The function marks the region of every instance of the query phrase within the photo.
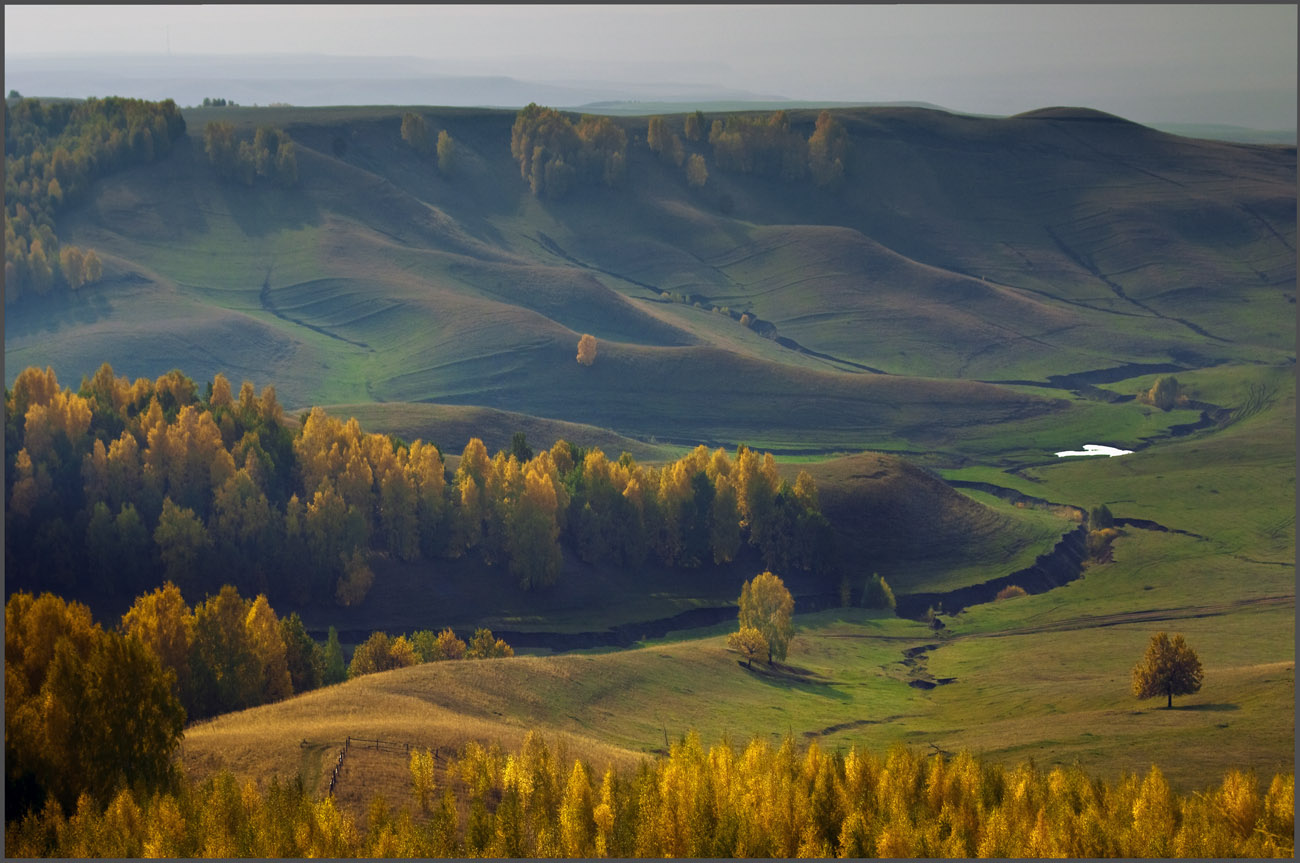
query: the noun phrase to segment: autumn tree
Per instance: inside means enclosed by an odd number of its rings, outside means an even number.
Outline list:
[[[894,593],[886,581],[876,572],[868,579],[863,591],[861,605],[866,608],[885,609],[893,609],[896,605]]]
[[[412,749],[409,767],[413,789],[422,812],[428,813],[436,785],[435,780],[435,762],[433,753],[429,750]]]
[[[685,115],[684,127],[684,131],[688,140],[695,142],[701,140],[705,123],[705,118],[702,112],[698,110],[693,113]]]
[[[174,675],[173,690],[183,703],[189,700],[190,684],[190,668],[189,659],[193,636],[193,619],[179,589],[170,581],[152,592],[138,596],[129,610],[123,615],[121,626],[124,632],[144,644],[157,657],[164,668],[171,670]]]
[[[809,167],[814,182],[820,187],[834,187],[843,182],[847,158],[848,136],[843,127],[834,118],[829,111],[823,110],[818,116],[814,132],[808,141]]]
[[[586,366],[591,366],[596,358],[597,346],[597,340],[589,334],[583,334],[580,339],[578,345],[577,362]]]
[[[173,678],[149,648],[133,637],[104,630],[92,622],[86,607],[45,594],[37,598],[19,591],[7,600],[5,612],[6,792],[23,798],[6,802],[17,807],[39,803],[45,793],[52,794],[69,810],[82,792],[104,802],[119,785],[136,783],[145,790],[159,787],[172,776],[172,755],[181,737],[186,714],[172,691]]]
[[[692,154],[687,161],[686,166],[686,176],[689,186],[693,188],[699,188],[704,186],[708,180],[708,170],[703,156],[696,154]]]
[[[361,675],[385,671],[417,664],[421,661],[409,640],[403,635],[392,638],[382,631],[377,631],[355,649],[347,674],[350,679]]]
[[[245,619],[245,627],[260,681],[259,686],[261,693],[260,700],[266,702],[282,700],[293,693],[292,680],[288,664],[287,651],[280,623],[264,594],[258,595],[251,604]]]
[[[445,628],[438,633],[435,642],[436,651],[439,657],[446,660],[455,660],[465,658],[467,647],[465,642],[456,636],[450,628]]]
[[[554,585],[563,561],[558,541],[559,529],[557,521],[557,494],[550,477],[530,464],[523,476],[523,488],[517,498],[513,500],[506,517],[506,540],[510,571],[525,589]],[[518,465],[517,460],[511,459],[511,464]]]
[[[1149,390],[1142,391],[1139,395],[1139,401],[1156,406],[1163,411],[1168,411],[1187,402],[1187,396],[1183,394],[1181,386],[1175,377],[1169,376],[1159,376]]]
[[[1143,699],[1165,695],[1167,699],[1167,708],[1172,708],[1172,696],[1192,694],[1200,690],[1203,678],[1203,668],[1197,655],[1186,643],[1182,634],[1176,634],[1171,638],[1163,631],[1152,636],[1142,661],[1132,669],[1132,691],[1137,698]]]
[[[484,659],[510,657],[514,655],[513,649],[503,640],[495,637],[490,629],[484,628],[478,628],[469,642],[465,657],[471,659]]]
[[[450,174],[454,171],[458,161],[456,142],[445,129],[439,132],[436,145],[437,164],[439,172],[445,176]]]
[[[762,633],[758,629],[748,626],[742,626],[739,631],[729,634],[727,642],[728,648],[737,651],[746,657],[746,667],[752,667],[752,658],[768,651],[768,644]]]
[[[203,717],[245,708],[263,702],[264,667],[255,650],[246,625],[251,603],[240,597],[233,585],[227,585],[194,608],[193,643],[191,654],[191,674],[194,688],[193,715]]]
[[[429,146],[427,126],[423,116],[412,112],[405,112],[401,124],[401,138],[414,149],[423,155],[429,153]]]
[[[768,662],[770,665],[774,659],[785,659],[793,632],[792,619],[794,599],[780,578],[771,572],[764,572],[743,585],[739,603],[739,619],[741,629],[752,628],[758,631],[767,642]]]

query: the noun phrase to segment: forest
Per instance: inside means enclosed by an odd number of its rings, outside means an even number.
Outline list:
[[[530,730],[517,752],[471,742],[441,765],[428,750],[410,753],[411,805],[373,798],[363,825],[335,805],[334,797],[315,798],[296,780],[273,779],[262,789],[250,781],[242,786],[229,772],[152,791],[119,790],[105,807],[84,795],[67,814],[53,801],[6,827],[6,848],[17,856],[318,857],[928,857],[932,858],[1279,857],[1293,854],[1294,775],[1275,775],[1264,790],[1255,774],[1231,770],[1217,787],[1187,795],[1174,792],[1157,767],[1107,783],[1074,766],[1041,771],[1025,761],[1008,768],[966,753],[924,755],[900,744],[881,754],[852,747],[845,752],[823,750],[815,741],[801,747],[788,735],[778,745],[758,736],[742,745],[723,740],[706,748],[694,731],[675,742],[666,756],[628,769],[597,770]]]
[[[770,569],[825,572],[832,558],[830,525],[820,513],[815,483],[803,472],[793,485],[779,476],[774,458],[741,446],[733,456],[703,447],[661,467],[640,465],[626,453],[615,461],[562,440],[535,454],[523,439],[491,457],[480,439],[471,439],[450,474],[436,445],[363,432],[356,420],[342,421],[315,407],[299,423],[287,418],[269,384],[259,395],[248,381],[235,393],[221,374],[200,395],[197,384],[176,370],[153,380],[118,377],[106,363],[75,392],[60,387],[53,370],[25,369],[6,393],[6,566],[12,586],[134,595],[170,579],[187,597],[216,591],[229,582],[243,593],[296,603],[329,596],[345,607],[362,602],[373,583],[372,555],[412,562],[477,554],[487,566],[504,566],[525,590],[543,588],[559,579],[563,546],[588,563],[612,563],[633,571],[650,558],[668,566],[700,567],[732,560],[745,543],[757,549]]]

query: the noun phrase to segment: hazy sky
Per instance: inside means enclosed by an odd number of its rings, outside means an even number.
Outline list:
[[[5,6],[5,56],[98,52],[196,54],[297,53],[424,58],[426,70],[447,73],[508,75],[532,80],[653,81],[707,84],[796,99],[855,101],[928,101],[962,111],[1004,114],[1050,105],[1087,105],[1145,121],[1183,120],[1190,112],[1203,122],[1236,122],[1276,128],[1295,127],[1298,8],[1294,5],[897,5],[696,5],[508,6],[401,5]]]

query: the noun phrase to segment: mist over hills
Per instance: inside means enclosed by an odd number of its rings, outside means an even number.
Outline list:
[[[810,101],[709,83],[714,65],[703,61],[692,64],[643,64],[620,72],[617,78],[595,74],[579,66],[546,65],[533,75],[501,74],[434,59],[409,57],[348,57],[302,54],[264,55],[172,55],[162,52],[151,55],[18,55],[5,58],[6,87],[28,96],[81,98],[114,94],[152,100],[172,98],[181,106],[199,106],[205,98],[224,98],[245,105],[288,104],[298,106],[369,105],[426,105],[518,108],[532,102],[597,113],[640,115],[688,111],[769,110],[808,107],[920,107],[962,114],[963,105],[940,106],[926,101]],[[1296,144],[1296,128],[1262,129],[1227,123],[1175,121],[1152,117],[1138,118],[1155,128],[1183,136],[1262,144]],[[1257,96],[1275,102],[1276,93]]]
[[[238,56],[162,54],[151,56],[6,57],[6,86],[27,95],[78,97],[115,94],[155,100],[171,98],[182,106],[199,105],[205,97],[223,97],[243,105],[285,103],[300,106],[360,105],[438,105],[460,107],[521,107],[531,102],[570,107],[596,102],[648,100],[669,101],[782,101],[782,97],[702,83],[683,83],[668,79],[652,79],[641,82],[612,82],[595,77],[581,78],[561,75],[532,80],[501,74],[469,73],[449,63],[417,58],[345,57],[318,55],[260,55]]]

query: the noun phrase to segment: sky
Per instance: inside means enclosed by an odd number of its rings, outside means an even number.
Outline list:
[[[56,54],[299,54],[412,58],[411,69],[432,74],[497,75],[553,82],[668,82],[697,84],[793,99],[860,102],[923,101],[970,113],[1007,114],[1053,105],[1089,106],[1141,121],[1227,123],[1265,128],[1296,127],[1297,6],[1280,4],[1164,5],[571,5],[212,5],[180,6],[91,6],[9,5],[5,6],[5,59]]]

